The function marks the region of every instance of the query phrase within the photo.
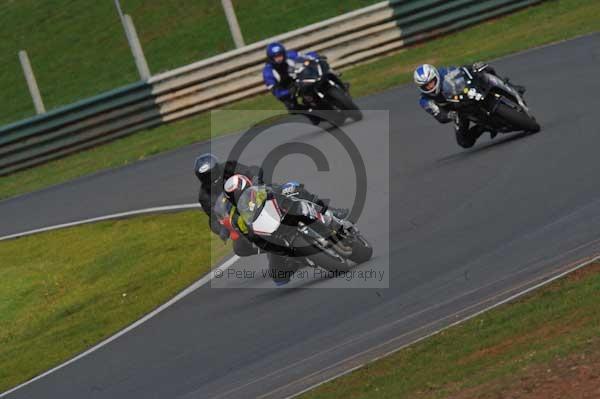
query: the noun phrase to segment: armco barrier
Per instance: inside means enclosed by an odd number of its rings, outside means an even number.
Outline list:
[[[149,81],[134,84],[19,122],[0,128],[0,177],[89,147],[98,145],[133,132],[218,107],[265,91],[262,81],[261,71],[264,60],[264,49],[267,43],[274,40],[280,41],[290,48],[315,51],[327,55],[332,66],[338,69],[394,51],[415,43],[427,40],[543,1],[539,0],[395,0],[383,2],[290,32],[152,77]]]

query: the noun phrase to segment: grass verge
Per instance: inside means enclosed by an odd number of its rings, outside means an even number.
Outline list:
[[[212,245],[205,215],[197,210],[179,213],[149,216],[86,225],[0,242],[0,335],[0,393],[72,357],[131,323],[158,306],[207,272],[211,266],[211,259],[220,259],[229,249],[219,243]]]
[[[344,78],[352,83],[353,95],[358,96],[371,94],[410,81],[413,67],[424,62],[439,64],[459,64],[498,57],[537,46],[600,30],[600,2],[593,0],[550,0],[542,4],[409,49],[373,62],[355,67],[345,72]],[[211,138],[210,114],[202,114],[195,117],[139,133],[103,146],[67,157],[38,167],[1,178],[0,182],[0,199],[32,191],[63,182],[104,169],[121,166],[149,156]],[[281,105],[268,94],[233,104],[223,109],[254,110],[280,109]],[[212,137],[246,127],[256,118],[250,115],[247,119],[232,121],[221,131],[212,133]],[[477,46],[473,45],[473,38],[477,38]],[[531,30],[535,24],[535,33]]]
[[[0,43],[0,98],[3,106],[0,112],[0,125],[33,115],[34,111],[17,56],[18,51],[24,49],[28,51],[46,107],[50,109],[138,80],[136,69],[113,1],[31,0],[2,0],[0,4],[0,29],[2,36]],[[221,2],[213,0],[173,1],[121,0],[123,11],[132,16],[151,71],[157,73],[194,62],[234,48]],[[379,0],[306,0],[299,2],[268,0],[246,0],[233,2],[246,43],[252,43],[284,32],[374,3]]]
[[[593,397],[576,395],[574,391],[560,391],[571,383],[578,386],[579,393],[590,394],[600,388],[600,371],[596,370],[595,380],[588,378],[590,373],[578,373],[584,379],[580,381],[565,380],[574,377],[574,369],[586,370],[600,364],[600,312],[597,305],[600,300],[600,263],[596,263],[574,273],[513,303],[503,306],[443,332],[306,393],[302,398],[310,399],[345,398],[416,398],[454,398],[458,399],[489,398],[560,398]]]

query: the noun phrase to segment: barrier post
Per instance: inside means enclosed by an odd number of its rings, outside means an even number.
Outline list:
[[[121,21],[133,56],[135,61],[139,76],[141,80],[148,80],[151,76],[147,62],[132,19],[129,15],[123,13],[120,4],[119,0],[115,0],[115,4]]]
[[[23,71],[28,87],[31,96],[34,104],[35,109],[37,114],[42,114],[46,112],[45,108],[39,89],[29,58],[26,51],[20,50],[18,54]]]
[[[243,47],[245,45],[241,31],[231,0],[221,0],[222,4],[227,20],[230,30],[232,36],[236,47],[237,48]]]

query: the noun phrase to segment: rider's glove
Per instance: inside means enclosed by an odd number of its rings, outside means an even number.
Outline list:
[[[280,90],[277,94],[277,97],[281,100],[282,100],[293,97],[291,91],[288,89],[282,89],[284,90]]]

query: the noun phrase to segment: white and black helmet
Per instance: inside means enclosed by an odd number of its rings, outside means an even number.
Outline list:
[[[440,75],[437,69],[433,65],[427,64],[423,64],[415,69],[414,74],[414,80],[416,84],[419,88],[422,93],[431,95],[435,95],[439,94],[440,90]],[[431,86],[431,81],[435,81],[435,85]]]
[[[237,201],[244,190],[251,186],[252,186],[252,180],[246,176],[239,174],[234,174],[225,181],[224,186],[224,190],[225,194],[234,205],[237,204]]]

